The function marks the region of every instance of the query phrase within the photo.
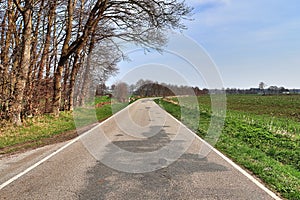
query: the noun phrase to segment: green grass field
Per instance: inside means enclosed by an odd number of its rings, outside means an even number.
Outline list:
[[[55,117],[51,115],[46,115],[38,116],[31,118],[27,119],[23,122],[23,126],[17,127],[12,124],[8,123],[4,126],[0,128],[0,154],[10,153],[24,149],[32,148],[70,139],[77,136],[77,134],[74,130],[77,128],[83,127],[89,125],[98,121],[102,121],[110,116],[115,112],[127,106],[126,104],[115,103],[112,107],[110,103],[111,99],[107,97],[96,97],[93,101],[89,103],[86,107],[77,109],[73,112],[61,112],[59,117]],[[107,103],[95,108],[96,105],[105,102]]]
[[[249,170],[258,177],[265,182],[268,187],[275,192],[280,193],[282,197],[289,199],[300,199],[300,102],[300,95],[267,96],[251,95],[227,95],[227,111],[224,128],[220,137],[215,147],[228,156],[237,163]],[[198,97],[200,114],[200,122],[195,120],[194,116],[181,118],[181,106],[161,100],[156,100],[161,106],[196,132],[203,138],[206,138],[211,116],[210,95]],[[191,107],[190,104],[180,105],[184,108],[186,114]],[[181,97],[181,102],[189,102],[189,97]],[[170,102],[177,102],[178,98],[173,98]],[[194,113],[191,109],[190,113]]]
[[[282,197],[289,199],[300,199],[300,95],[270,96],[248,95],[227,95],[227,110],[224,128],[215,148],[221,151],[237,163],[249,170],[258,177],[265,182],[268,187],[274,191],[280,193]],[[24,148],[30,148],[49,144],[42,139],[61,137],[67,132],[74,130],[78,127],[84,126],[106,118],[112,115],[112,108],[110,104],[104,104],[99,107],[95,106],[105,102],[110,102],[110,99],[106,97],[97,98],[85,107],[77,110],[76,120],[76,127],[74,122],[73,113],[69,112],[61,112],[60,117],[56,118],[50,115],[39,116],[25,120],[23,127],[16,127],[10,124],[0,128],[0,154],[4,153],[17,151]],[[207,138],[207,132],[212,115],[211,110],[211,100],[209,95],[198,97],[200,121],[196,121],[194,116],[196,105],[191,104],[189,97],[182,97],[181,102],[185,102],[182,106],[184,111],[182,120],[181,106],[177,105],[178,99],[176,98],[169,99],[172,103],[162,100],[156,100],[161,106],[196,132],[203,138]],[[126,104],[114,104],[113,108],[113,112],[120,110],[126,106]],[[75,137],[73,133],[70,137]],[[68,137],[64,135],[63,139]],[[55,139],[54,142],[60,141]]]

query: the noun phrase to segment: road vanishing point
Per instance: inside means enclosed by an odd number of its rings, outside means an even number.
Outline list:
[[[165,200],[230,199],[268,200],[280,198],[266,188],[258,181],[218,151],[209,145],[178,121],[162,109],[150,99],[142,99],[137,101],[85,133],[70,141],[44,147],[13,156],[3,156],[0,160],[0,200],[39,199],[73,199],[86,200],[90,199],[99,200],[137,200],[158,199]],[[201,149],[208,149],[212,150],[206,155],[200,156]]]

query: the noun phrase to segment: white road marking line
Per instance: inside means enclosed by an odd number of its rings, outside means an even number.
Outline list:
[[[114,117],[115,115],[125,111],[133,105],[134,105],[134,102],[123,109],[119,111],[105,120],[100,123],[91,129],[75,138],[57,150],[31,166],[26,169],[18,174],[14,176],[0,185],[0,190],[18,179],[34,169],[48,160],[62,151],[71,145],[78,141],[83,137],[90,133],[92,131],[100,126],[107,121],[108,121]]]
[[[273,192],[267,188],[255,178],[243,169],[238,165],[231,160],[231,159],[227,157],[222,153],[216,149],[208,143],[195,133],[191,130],[185,125],[180,121],[173,116],[167,112],[168,115],[179,123],[183,126],[188,129],[190,133],[194,134],[196,137],[197,138],[218,155],[232,166],[241,173],[249,179],[261,189],[271,196],[273,198],[276,200],[283,200],[279,197]]]
[[[101,124],[98,124],[90,130],[79,136],[69,142],[51,154],[47,156],[41,160],[34,164],[18,174],[8,180],[0,185],[0,190],[2,189],[13,182],[29,172],[37,167],[51,158],[65,149],[71,145],[76,142],[82,137],[87,134],[91,131],[98,127]]]
[[[168,115],[179,123],[186,128],[193,134],[202,142],[206,145],[213,151],[226,161],[245,176],[273,198],[277,200],[281,200],[277,195],[267,188],[252,176],[239,166],[219,151],[213,147],[201,138],[195,133],[188,128],[181,122],[174,117],[172,115],[165,111]],[[79,140],[83,137],[90,133],[92,131],[100,126],[107,121],[108,121],[114,117],[114,115],[113,115],[97,125],[83,134],[79,136],[72,140],[68,143],[54,152],[20,173],[0,185],[0,190],[18,179],[34,169],[51,158]],[[124,111],[133,105],[135,103],[132,103],[132,104],[123,109],[115,114],[115,115],[119,113]]]

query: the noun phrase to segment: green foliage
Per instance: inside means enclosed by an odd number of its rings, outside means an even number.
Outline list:
[[[300,102],[300,95],[272,96],[246,95],[227,95],[227,106],[228,108],[224,127],[222,134],[217,142],[216,147],[236,162],[250,170],[257,176],[263,180],[272,190],[276,190],[284,197],[290,199],[300,199],[300,126],[299,122]],[[202,138],[206,137],[211,117],[210,100],[209,95],[198,97],[200,112],[200,120],[197,131],[193,126],[193,130],[199,134]],[[177,103],[178,99],[174,98],[172,103],[161,100],[159,102],[163,107],[167,111],[179,119],[181,109]],[[194,117],[182,120],[189,128],[191,124],[196,123]],[[185,104],[182,107],[190,108],[189,104]],[[191,97],[181,97],[185,99]]]

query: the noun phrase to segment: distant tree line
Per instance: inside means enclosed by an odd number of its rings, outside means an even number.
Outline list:
[[[181,20],[189,15],[191,10],[185,3],[174,0],[50,0],[5,0],[0,2],[0,52],[0,120],[7,119],[20,126],[24,117],[46,113],[52,113],[57,116],[61,110],[72,110],[74,105],[83,103],[82,97],[86,96],[93,81],[104,83],[110,75],[116,73],[117,69],[116,65],[124,56],[116,41],[122,41],[133,42],[143,47],[148,47],[158,49],[166,43],[166,29],[180,29],[184,28]],[[75,96],[79,97],[74,100]]]
[[[290,90],[283,87],[271,86],[268,88],[257,88],[243,89],[229,88],[225,89],[226,94],[260,94],[265,95],[284,94],[288,94],[292,93],[293,90]]]
[[[184,95],[195,95],[197,96],[208,93],[208,90],[201,90],[197,87],[185,86],[181,86],[169,84],[154,82],[149,81],[145,81],[145,83],[140,86],[136,87],[136,90],[133,91],[133,94],[138,96],[145,97],[160,97]]]
[[[127,83],[121,82],[112,85],[110,89],[108,87],[101,85],[98,87],[97,94],[102,94],[100,95],[107,94],[105,95],[111,94],[115,97],[120,101],[127,101],[129,96],[148,97],[160,97],[184,95],[195,95],[197,96],[210,93],[208,89],[202,89],[202,90],[197,87],[185,86],[180,86],[172,84],[160,83],[153,81],[140,79],[134,84],[128,85]]]
[[[271,86],[268,88],[261,88],[239,89],[235,88],[219,89],[208,89],[204,88],[199,90],[199,87],[185,86],[180,86],[172,84],[160,83],[154,81],[141,79],[134,84],[128,85],[127,83],[121,82],[112,85],[111,88],[107,87],[103,84],[98,86],[97,95],[108,95],[110,94],[118,99],[118,100],[123,102],[127,100],[130,95],[141,97],[155,97],[178,96],[183,96],[187,95],[194,96],[198,96],[208,94],[255,94],[266,95],[289,94],[300,94],[300,89],[287,89],[283,87]]]

